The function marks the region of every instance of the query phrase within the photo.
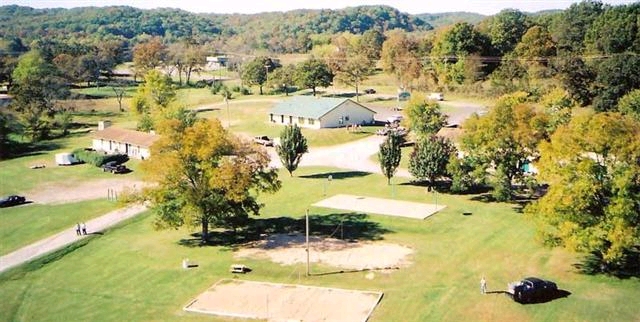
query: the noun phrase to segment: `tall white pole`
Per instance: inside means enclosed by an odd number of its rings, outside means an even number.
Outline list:
[[[306,275],[309,276],[310,276],[310,262],[309,243],[309,212],[307,208],[306,213],[306,242],[307,262],[307,266]]]

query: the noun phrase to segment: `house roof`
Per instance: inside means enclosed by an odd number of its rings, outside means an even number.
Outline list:
[[[347,98],[323,98],[304,96],[295,96],[291,98],[277,103],[271,111],[272,114],[285,115],[315,119],[319,119],[334,109],[348,101],[350,101],[358,106],[370,111],[375,114],[376,112],[363,105],[351,100]]]
[[[160,137],[157,135],[138,131],[119,128],[111,127],[106,128],[106,129],[95,132],[94,137],[96,139],[102,139],[114,141],[123,143],[127,143],[143,147],[149,147]]]

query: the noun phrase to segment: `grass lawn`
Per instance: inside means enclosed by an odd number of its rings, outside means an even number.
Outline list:
[[[301,168],[291,177],[282,172],[283,188],[277,194],[260,196],[266,205],[257,221],[265,224],[300,219],[309,205],[322,199],[325,189],[328,195],[343,193],[417,201],[445,204],[447,208],[426,220],[420,220],[374,215],[359,217],[335,210],[311,208],[312,220],[311,231],[317,231],[320,221],[347,216],[354,218],[354,225],[345,227],[348,231],[411,247],[414,251],[409,267],[389,272],[376,272],[373,279],[365,279],[366,272],[304,277],[305,265],[283,266],[261,259],[240,260],[254,270],[240,279],[383,291],[385,295],[369,321],[487,321],[506,320],[531,321],[640,321],[640,312],[632,299],[640,297],[640,283],[637,278],[622,280],[613,278],[578,274],[572,266],[578,259],[577,255],[561,250],[544,248],[535,241],[533,228],[512,205],[474,201],[472,196],[435,195],[401,181],[392,189],[380,175],[323,168]],[[184,305],[221,278],[229,278],[228,267],[239,260],[233,259],[233,245],[198,247],[185,246],[193,237],[188,229],[156,231],[152,228],[153,216],[146,213],[101,235],[97,235],[37,262],[0,274],[0,321],[29,320],[39,321],[94,320],[233,321],[181,311]],[[528,275],[535,275],[553,280],[572,295],[543,304],[520,305],[501,294],[479,295],[479,282],[482,275],[487,278],[489,290],[504,290],[507,283]],[[187,271],[180,268],[183,257],[198,262],[199,267]],[[332,267],[313,265],[312,272],[336,271]],[[327,185],[326,178],[331,173],[334,179]]]
[[[70,152],[77,148],[92,146],[90,134],[84,133],[79,133],[64,138],[47,141],[37,145],[33,150],[28,152],[23,156],[11,159],[0,161],[0,186],[0,195],[15,194],[22,194],[33,189],[42,184],[54,184],[71,185],[88,179],[113,178],[112,174],[103,172],[98,168],[88,164],[82,164],[70,166],[57,166],[55,162],[55,153]],[[134,171],[125,176],[134,177],[139,176],[138,167],[140,160],[130,160],[125,164]],[[31,169],[30,166],[43,164],[47,167],[43,169]]]
[[[43,205],[39,204],[27,205],[3,209],[0,209],[0,243],[0,254],[7,254],[19,248],[57,233],[65,229],[68,229],[78,222],[86,221],[118,208],[120,206],[115,203],[104,200],[98,201],[88,201],[57,205]]]

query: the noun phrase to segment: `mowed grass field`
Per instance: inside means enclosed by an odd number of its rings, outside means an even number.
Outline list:
[[[0,275],[0,321],[123,321],[238,321],[184,312],[181,307],[221,278],[230,278],[229,265],[240,262],[254,268],[252,272],[237,278],[252,280],[382,291],[385,295],[369,321],[639,321],[640,315],[635,299],[640,296],[640,282],[635,278],[623,280],[602,276],[581,275],[573,268],[581,257],[560,249],[547,249],[536,242],[533,229],[512,204],[485,203],[473,200],[475,196],[461,196],[427,193],[424,188],[411,185],[398,178],[393,190],[380,175],[326,168],[301,168],[291,177],[282,171],[283,187],[277,194],[260,196],[266,206],[256,221],[263,225],[276,222],[285,223],[302,218],[310,205],[330,195],[342,193],[426,202],[448,205],[443,211],[424,220],[407,219],[370,214],[362,216],[330,209],[310,208],[312,233],[317,233],[321,221],[330,221],[339,218],[351,219],[352,224],[344,226],[345,232],[407,246],[414,250],[408,267],[384,272],[375,272],[373,279],[364,278],[367,272],[304,276],[305,265],[285,266],[262,259],[233,259],[235,244],[201,247],[186,246],[196,230],[185,229],[161,231],[152,230],[153,214],[147,213],[41,260]],[[487,277],[489,291],[505,291],[507,283],[529,275],[534,275],[555,280],[560,288],[571,293],[568,297],[541,304],[520,305],[502,294],[479,294],[480,277]],[[198,267],[187,270],[180,268],[183,257],[198,263]],[[335,267],[312,265],[313,273],[337,271]],[[325,180],[329,173],[335,178],[329,183]]]

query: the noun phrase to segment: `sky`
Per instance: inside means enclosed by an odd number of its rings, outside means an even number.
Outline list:
[[[14,4],[36,8],[71,8],[75,7],[125,5],[143,9],[162,8],[178,8],[197,13],[210,13],[227,14],[236,13],[247,14],[277,11],[286,11],[298,9],[336,9],[364,5],[387,5],[410,14],[453,12],[462,11],[478,13],[486,15],[493,15],[504,9],[517,9],[524,12],[535,12],[550,9],[567,9],[571,4],[581,1],[557,0],[428,0],[326,0],[189,0],[174,1],[170,0],[0,0],[0,5],[7,5]],[[638,0],[604,0],[602,2],[614,5],[631,4]]]

